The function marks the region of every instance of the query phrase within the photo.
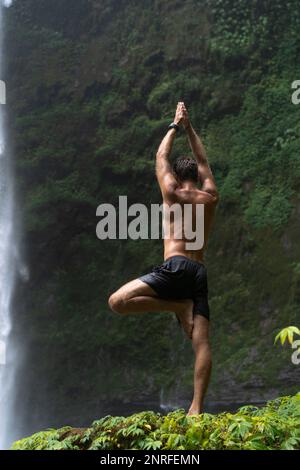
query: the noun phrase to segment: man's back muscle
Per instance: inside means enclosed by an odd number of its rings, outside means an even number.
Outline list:
[[[183,188],[179,186],[163,200],[164,204],[168,206],[170,210],[170,215],[166,216],[164,220],[164,231],[169,236],[164,238],[164,260],[175,255],[183,255],[198,261],[203,261],[203,256],[215,212],[216,204],[216,198],[208,192],[200,190],[196,188]],[[204,242],[200,249],[187,249],[187,244],[192,245],[193,239],[187,238],[187,231],[184,230],[185,224],[189,232],[197,233],[193,240],[200,236],[200,232],[204,231]],[[199,214],[202,214],[201,205],[203,205],[203,217],[199,217]],[[181,211],[177,211],[175,206],[181,206]]]

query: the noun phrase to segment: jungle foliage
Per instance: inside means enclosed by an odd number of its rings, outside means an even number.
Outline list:
[[[164,416],[150,411],[141,412],[128,417],[116,416],[106,416],[96,421],[87,429],[77,429],[66,427],[56,430],[49,430],[37,433],[32,436],[16,442],[12,445],[12,450],[120,450],[124,449],[137,450],[284,450],[300,450],[300,394],[293,396],[282,397],[269,402],[265,407],[245,406],[239,409],[236,414],[222,413],[218,415],[207,414],[190,416],[186,416],[184,409],[179,409]]]

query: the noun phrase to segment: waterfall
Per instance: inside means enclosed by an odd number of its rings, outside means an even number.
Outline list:
[[[5,84],[2,80],[3,70],[3,19],[3,8],[10,5],[12,1],[6,0],[0,0],[0,115],[0,449],[5,449],[10,443],[11,434],[10,427],[12,415],[13,401],[14,396],[13,389],[14,373],[16,365],[15,362],[15,353],[13,350],[10,339],[10,335],[12,327],[11,318],[11,304],[15,274],[16,244],[14,240],[14,211],[13,182],[10,161],[5,139],[5,114],[6,92]]]

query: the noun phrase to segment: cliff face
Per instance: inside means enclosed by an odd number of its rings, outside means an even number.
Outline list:
[[[291,83],[300,77],[298,56],[300,48],[298,2],[229,0],[196,1],[80,0],[17,0],[7,12],[6,48],[8,52],[6,80],[9,85],[9,128],[14,147],[19,204],[23,226],[23,246],[30,272],[29,282],[19,282],[15,303],[16,318],[14,335],[24,346],[25,355],[19,377],[21,415],[28,425],[79,424],[105,412],[109,400],[140,401],[148,399],[174,402],[192,397],[193,356],[190,343],[179,333],[175,318],[164,314],[123,317],[110,313],[107,306],[107,296],[123,283],[145,272],[162,259],[162,241],[98,240],[95,235],[97,206],[104,201],[118,205],[118,195],[127,195],[129,203],[160,202],[160,195],[154,176],[154,155],[167,126],[172,119],[177,101],[184,100],[189,110],[194,127],[202,133],[221,194],[221,200],[207,255],[211,309],[211,334],[214,358],[214,370],[208,399],[219,401],[263,400],[279,394],[294,392],[300,370],[290,362],[290,352],[273,347],[274,333],[283,326],[299,323],[300,229],[299,217],[300,145],[299,108],[291,102]],[[190,151],[182,133],[176,140],[172,156]]]

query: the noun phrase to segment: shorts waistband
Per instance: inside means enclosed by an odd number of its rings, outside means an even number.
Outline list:
[[[173,255],[164,260],[164,262],[166,262],[170,260],[175,258],[180,259],[188,260],[189,262],[199,264],[203,266],[205,266],[205,264],[204,263],[200,261],[194,260],[186,256],[182,255]]]

